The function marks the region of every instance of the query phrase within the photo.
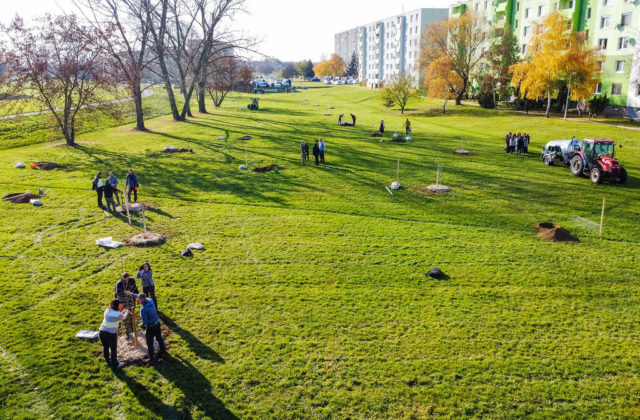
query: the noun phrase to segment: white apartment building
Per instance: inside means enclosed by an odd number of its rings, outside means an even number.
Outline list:
[[[429,9],[423,8],[385,19],[346,31],[335,35],[335,52],[348,64],[355,51],[359,61],[359,79],[370,85],[375,85],[383,81],[389,81],[402,74],[413,77],[416,84],[421,84],[424,77],[417,65],[421,47],[427,27],[433,22],[447,18],[449,10],[445,8],[441,9]]]

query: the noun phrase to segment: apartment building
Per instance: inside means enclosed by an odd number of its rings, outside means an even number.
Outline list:
[[[460,2],[451,7],[449,16],[458,16],[471,9],[482,16],[488,28],[501,29],[508,25],[513,29],[519,42],[520,52],[523,57],[528,53],[527,49],[536,26],[552,11],[557,10],[570,19],[575,30],[586,31],[590,44],[600,49],[603,57],[600,64],[602,81],[597,86],[594,95],[607,94],[614,108],[625,108],[622,113],[632,114],[640,109],[640,47],[637,41],[640,29],[640,4],[635,0],[469,0]]]
[[[424,77],[417,66],[425,31],[430,24],[448,17],[449,9],[429,9],[423,8],[384,19],[343,32],[335,35],[335,51],[347,64],[355,51],[359,64],[359,79],[370,85],[376,85],[384,81],[389,81],[402,74],[413,77],[416,84],[422,83]]]

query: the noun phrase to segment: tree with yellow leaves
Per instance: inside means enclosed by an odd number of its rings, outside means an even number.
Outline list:
[[[571,80],[571,91],[570,100],[581,100],[591,95],[598,81],[597,75],[598,63],[597,48],[589,48],[585,33],[572,31],[570,21],[556,11],[547,16],[541,24],[537,25],[534,36],[531,41],[528,48],[530,55],[523,61],[511,66],[512,78],[512,85],[518,85],[526,98],[534,100],[547,98],[546,116],[549,116],[552,98],[556,98],[562,83]]]
[[[346,63],[338,55],[334,53],[329,60],[325,60],[319,63],[313,67],[313,72],[314,70],[316,76],[320,77],[331,76],[335,77],[344,75],[346,71]]]
[[[429,98],[438,98],[444,100],[443,109],[443,113],[446,114],[446,106],[448,101],[457,99],[465,88],[465,83],[463,79],[455,70],[455,66],[452,58],[445,56],[441,56],[429,64],[427,70],[424,84]]]

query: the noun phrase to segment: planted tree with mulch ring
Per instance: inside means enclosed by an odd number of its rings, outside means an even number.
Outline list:
[[[51,170],[59,168],[64,168],[64,166],[53,162],[35,162],[30,165],[32,169],[40,168],[38,169],[47,170]]]
[[[277,169],[279,172],[279,170],[283,170],[285,168],[279,166],[275,164],[272,164],[265,167],[257,168],[253,168],[253,172],[266,172],[273,171]]]
[[[26,193],[13,193],[9,194],[2,198],[3,201],[9,201],[13,203],[18,204],[30,203],[30,199],[38,199],[43,198],[39,195],[28,192]]]
[[[158,246],[164,244],[166,240],[165,236],[158,234],[150,232],[143,232],[138,234],[127,240],[127,244],[131,246],[139,247],[143,247]]]

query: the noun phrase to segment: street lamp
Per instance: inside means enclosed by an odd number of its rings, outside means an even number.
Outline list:
[[[569,102],[570,95],[571,89],[571,84],[572,76],[576,74],[576,72],[572,72],[571,74],[570,72],[570,77],[569,81],[568,88],[566,103],[564,113],[564,120],[566,120]]]

